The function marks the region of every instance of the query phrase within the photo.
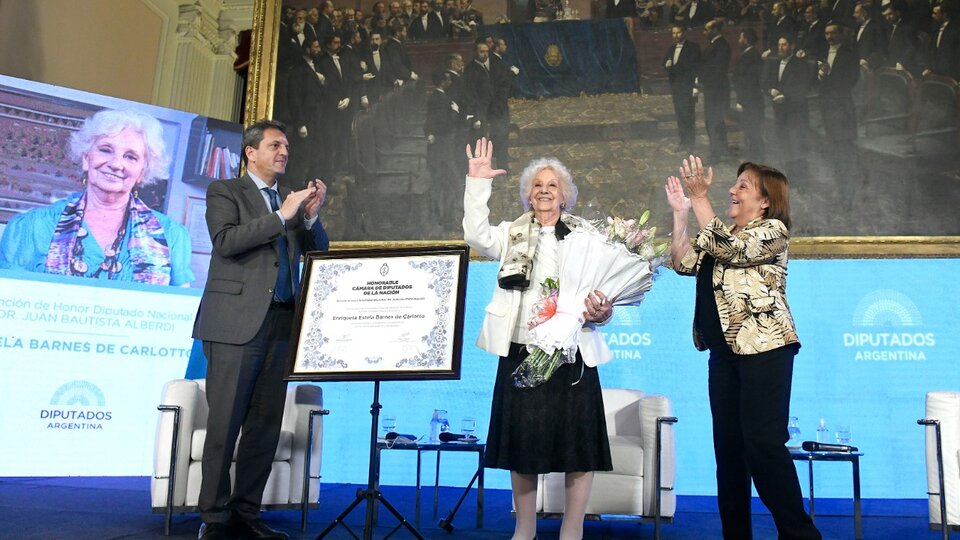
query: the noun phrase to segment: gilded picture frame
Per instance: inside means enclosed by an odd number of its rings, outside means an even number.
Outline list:
[[[950,258],[960,256],[960,236],[892,236],[795,236],[791,242],[791,255],[801,258]],[[274,104],[275,79],[281,11],[281,0],[255,0],[251,45],[251,56],[244,110],[246,119],[270,117]],[[438,244],[437,240],[410,240],[397,241],[379,241],[333,242],[334,249],[373,248],[391,246],[413,247]]]

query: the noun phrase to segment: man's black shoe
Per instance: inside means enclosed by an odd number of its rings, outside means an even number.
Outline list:
[[[202,523],[198,533],[198,540],[226,540],[230,538],[227,525],[223,523]]]
[[[239,539],[259,539],[286,540],[290,537],[284,532],[272,529],[259,519],[255,519],[248,521],[235,521],[231,527],[231,533]]]

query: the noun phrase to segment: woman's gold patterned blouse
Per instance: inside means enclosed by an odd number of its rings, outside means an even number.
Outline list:
[[[693,241],[691,248],[673,268],[681,275],[696,275],[705,253],[710,253],[716,260],[711,276],[723,336],[735,354],[755,354],[799,342],[785,294],[788,256],[789,232],[780,220],[759,218],[734,233],[716,217],[699,232]],[[698,350],[707,350],[698,329],[694,326],[694,343]]]

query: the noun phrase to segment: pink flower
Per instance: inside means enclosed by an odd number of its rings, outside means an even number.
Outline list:
[[[656,227],[646,226],[650,214],[648,210],[643,213],[639,219],[626,219],[610,216],[606,218],[606,225],[601,221],[597,222],[598,229],[606,235],[609,242],[622,244],[629,252],[640,255],[646,258],[661,256],[669,246],[667,243],[654,244]]]
[[[627,234],[625,241],[625,243],[630,250],[634,250],[643,243],[647,241],[649,230],[647,229],[632,229]]]
[[[532,309],[533,313],[533,317],[528,322],[528,329],[531,329],[548,320],[555,315],[557,308],[557,302],[558,294],[554,293],[542,299],[535,304]]]

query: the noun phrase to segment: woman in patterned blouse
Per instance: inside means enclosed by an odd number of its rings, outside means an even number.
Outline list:
[[[736,181],[729,191],[728,215],[734,222],[730,227],[717,218],[706,195],[713,179],[712,167],[705,170],[700,159],[691,155],[680,168],[681,179],[673,175],[667,179],[666,192],[674,217],[671,259],[678,274],[696,276],[696,299],[693,335],[697,350],[709,350],[709,388],[718,484],[718,502],[725,539],[752,539],[751,514],[751,478],[763,503],[769,508],[782,539],[820,540],[821,535],[804,509],[798,478],[786,444],[793,362],[800,345],[785,294],[790,223],[787,178],[777,170],[747,161],[739,167]],[[692,240],[687,233],[688,214],[692,208],[700,230]]]

